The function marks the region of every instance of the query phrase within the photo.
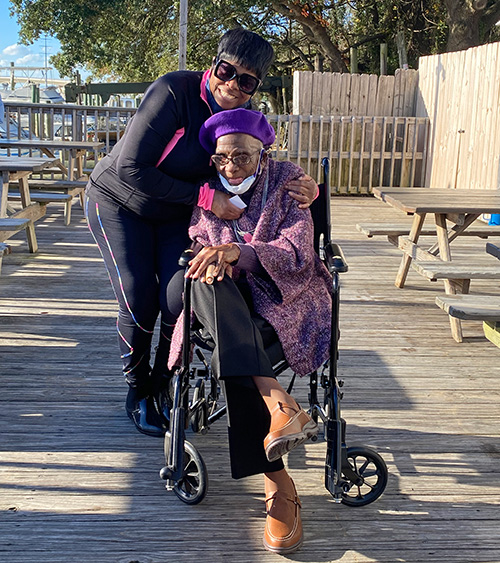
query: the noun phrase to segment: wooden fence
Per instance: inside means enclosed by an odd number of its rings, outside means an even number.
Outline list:
[[[500,42],[462,51],[420,58],[419,66],[419,87],[416,115],[430,118],[428,159],[425,184],[429,187],[475,189],[500,189]]]
[[[464,51],[420,58],[419,71],[401,69],[393,76],[359,75],[312,72],[295,72],[294,77],[293,115],[267,115],[268,119],[276,128],[278,137],[274,152],[276,158],[294,160],[317,180],[321,179],[318,164],[325,155],[331,160],[330,179],[334,193],[368,193],[372,186],[421,186],[478,189],[500,189],[500,43],[494,43]],[[7,122],[7,137],[32,136],[48,139],[56,137],[77,139],[98,138],[106,143],[106,153],[121,134],[134,109],[70,105],[34,104],[5,102]]]
[[[274,158],[294,161],[319,182],[322,180],[319,164],[324,156],[330,159],[330,183],[333,193],[369,193],[372,186],[423,186],[429,120],[425,118],[401,117],[283,115],[268,115],[267,118],[277,131],[276,145],[273,151]]]
[[[298,115],[374,116],[415,116],[415,110],[418,75],[417,70],[398,70],[394,76],[388,75],[349,74],[313,72],[307,71],[295,72],[293,78],[293,114]]]

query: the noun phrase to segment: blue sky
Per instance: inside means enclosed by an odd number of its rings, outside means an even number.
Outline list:
[[[10,66],[10,62],[14,62],[16,66],[45,66],[45,42],[47,46],[47,60],[52,55],[56,53],[59,48],[59,43],[55,38],[47,37],[47,42],[43,38],[32,45],[25,46],[18,43],[18,25],[15,17],[11,17],[9,13],[10,4],[9,0],[0,0],[0,66]],[[49,72],[49,83],[51,78],[56,79],[60,77],[56,71]],[[1,76],[6,76],[9,71],[0,71]]]

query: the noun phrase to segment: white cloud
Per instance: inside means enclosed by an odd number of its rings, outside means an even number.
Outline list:
[[[47,45],[40,41],[28,46],[22,45],[18,43],[12,44],[0,51],[0,67],[10,67],[12,62],[17,67],[51,67],[49,60],[50,56],[59,50],[53,39],[52,45]],[[45,76],[42,71],[26,71],[16,70],[15,73],[20,80],[30,77],[35,77],[39,78]],[[51,69],[48,74],[49,78],[56,79],[60,78],[59,74],[55,69]],[[4,78],[10,73],[8,69],[0,71],[0,75]],[[84,70],[80,71],[84,80],[89,74]],[[45,55],[45,49],[47,49],[47,58]]]
[[[29,53],[22,57],[16,59],[14,63],[18,66],[44,66],[45,61],[44,60],[44,55],[40,54]]]
[[[12,61],[16,66],[45,66],[45,57],[43,53],[39,51],[36,46],[26,46],[18,44],[7,46],[0,54],[0,66],[10,66]]]
[[[15,58],[18,58],[26,55],[30,53],[30,49],[27,46],[18,44],[16,43],[5,48],[0,54],[5,57]]]
[[[16,67],[45,67],[45,55],[41,52],[32,52],[38,47],[34,46],[26,46],[18,44],[7,46],[0,54],[0,66],[9,68],[13,62]],[[16,70],[16,74],[19,78],[34,77],[38,77],[42,76],[41,72],[35,71],[27,71],[28,74],[24,73],[20,70]],[[57,78],[59,77],[57,72],[51,72],[50,74]],[[7,70],[2,70],[2,76],[9,72]]]

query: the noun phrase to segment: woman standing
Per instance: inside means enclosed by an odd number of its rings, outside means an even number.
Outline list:
[[[272,46],[258,35],[240,27],[227,32],[220,41],[217,55],[210,69],[205,72],[181,71],[165,74],[151,85],[123,137],[108,155],[99,162],[91,175],[86,192],[88,197],[86,211],[89,227],[101,251],[119,306],[117,328],[124,375],[129,387],[126,403],[127,413],[139,431],[152,436],[162,436],[167,428],[165,418],[160,413],[155,399],[166,383],[166,368],[171,336],[176,317],[169,307],[166,288],[178,268],[177,259],[188,243],[187,230],[193,207],[197,205],[224,219],[237,219],[243,212],[228,201],[228,195],[200,185],[201,181],[216,172],[198,139],[199,128],[212,114],[220,111],[250,106],[251,97],[256,92],[267,72],[274,56]],[[306,176],[289,185],[290,193],[303,206],[309,205],[316,193],[316,184]],[[151,348],[155,324],[161,311],[160,333],[153,368],[151,368]]]

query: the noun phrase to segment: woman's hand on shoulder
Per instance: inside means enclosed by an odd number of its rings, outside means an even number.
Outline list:
[[[287,189],[291,197],[299,202],[298,208],[302,209],[308,208],[317,197],[319,188],[315,181],[308,175],[305,174],[296,180],[293,180],[287,184],[285,189]]]
[[[222,192],[215,190],[213,201],[211,207],[211,212],[215,214],[218,218],[226,220],[234,220],[239,218],[243,214],[243,209],[239,209],[239,208],[229,201],[231,196]]]

